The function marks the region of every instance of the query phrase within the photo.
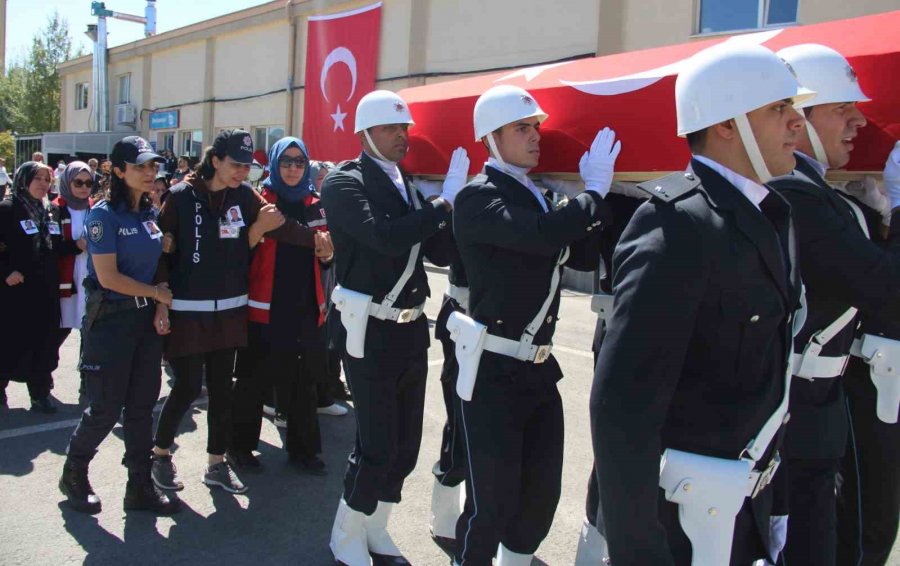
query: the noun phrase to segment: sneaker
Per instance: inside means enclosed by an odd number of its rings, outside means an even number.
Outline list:
[[[272,406],[267,405],[263,405],[263,414],[270,417],[275,417],[276,415],[276,411],[274,407]]]
[[[259,473],[263,471],[263,466],[259,459],[250,450],[230,450],[226,452],[226,457],[233,467],[251,473]]]
[[[151,475],[153,483],[158,488],[166,490],[179,491],[184,488],[184,484],[179,479],[177,475],[177,470],[172,460],[171,454],[163,456],[155,454],[152,457],[152,462]]]
[[[311,475],[322,476],[327,475],[324,462],[317,456],[306,457],[291,455],[289,457],[289,462],[298,472]]]
[[[325,407],[318,407],[317,412],[318,414],[334,416],[343,416],[348,413],[348,409],[345,407],[336,403],[330,405]]]
[[[142,477],[128,480],[123,503],[124,511],[151,511],[158,515],[171,515],[180,511],[180,502],[176,499],[171,499],[166,495],[153,483],[147,480],[146,475]]]
[[[207,468],[207,470],[202,481],[209,486],[217,486],[221,487],[226,491],[237,494],[245,493],[249,489],[241,481],[228,462],[220,462]]]
[[[273,424],[277,427],[282,428],[287,428],[287,418],[286,414],[282,413],[276,413],[273,420]]]
[[[57,413],[58,409],[51,400],[49,396],[42,399],[31,399],[31,411],[38,412],[45,414],[53,414]]]

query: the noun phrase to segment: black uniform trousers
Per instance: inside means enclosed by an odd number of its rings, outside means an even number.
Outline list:
[[[305,337],[297,343],[294,349],[278,348],[265,339],[260,324],[249,323],[249,347],[240,352],[234,388],[234,402],[232,448],[242,451],[257,450],[261,431],[262,409],[267,390],[271,390],[273,382],[287,384],[281,393],[287,418],[286,449],[290,456],[309,458],[321,452],[321,437],[316,409],[317,405],[316,383],[325,375],[327,362],[324,332],[318,332],[318,340],[313,340],[314,336]]]
[[[405,479],[415,468],[421,443],[427,371],[427,349],[411,350],[404,343],[387,349],[366,351],[364,358],[356,358],[343,353],[343,367],[351,385],[357,420],[357,432],[354,450],[350,457],[344,480],[344,500],[353,509],[369,515],[373,514],[379,501],[398,503]]]
[[[232,379],[234,371],[236,348],[226,348],[209,352],[176,357],[168,359],[174,374],[174,385],[162,408],[159,418],[154,442],[157,447],[168,449],[173,444],[179,424],[193,402],[201,393],[205,367],[205,373],[209,402],[207,412],[208,433],[207,452],[213,455],[224,455],[230,443],[232,404]]]
[[[900,518],[900,424],[888,424],[879,420],[876,414],[876,390],[870,379],[869,365],[854,356],[849,362],[844,378],[852,425],[848,449],[842,462],[841,472],[842,482],[838,496],[838,541],[837,552],[839,565],[882,566],[887,562],[897,535]]]
[[[82,352],[80,368],[85,384],[89,404],[70,440],[67,452],[69,461],[85,467],[96,453],[97,449],[122,416],[123,420],[125,452],[123,464],[134,472],[148,471],[151,462],[153,417],[152,411],[158,399],[161,385],[161,360],[164,341],[153,328],[154,310],[151,303],[149,307],[117,312],[95,321],[91,327],[82,330]]]
[[[836,486],[835,478],[839,460],[829,459],[800,459],[796,458],[788,460],[784,469],[779,469],[778,474],[786,474],[789,499],[789,513],[787,537],[787,543],[784,550],[784,565],[790,566],[812,565],[835,566],[836,522],[835,514],[836,500],[835,492]]]
[[[466,485],[466,504],[456,526],[456,559],[463,566],[489,566],[500,543],[513,552],[532,555],[549,532],[560,495],[564,437],[564,425],[562,405],[555,378],[545,379],[540,371],[525,370],[514,374],[501,375],[491,371],[491,366],[480,368],[471,401],[460,401],[464,437],[466,441],[469,473]],[[484,353],[482,363],[488,357],[496,354]]]
[[[436,478],[443,486],[454,487],[465,481],[467,473],[465,440],[463,436],[460,409],[460,399],[456,392],[456,386],[459,368],[455,355],[455,343],[446,331],[441,332],[440,328],[446,328],[446,321],[452,313],[460,309],[455,299],[445,298],[443,306],[436,320],[437,331],[436,335],[441,344],[444,357],[441,373],[441,387],[447,419],[443,428],[440,454],[438,462],[433,471]]]

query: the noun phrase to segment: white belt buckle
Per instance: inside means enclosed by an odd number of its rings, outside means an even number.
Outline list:
[[[552,345],[543,345],[538,347],[535,353],[534,360],[534,364],[541,364],[545,362],[549,357],[551,352]]]
[[[409,323],[412,319],[416,309],[401,309],[398,314],[397,321],[395,322],[402,324]]]
[[[136,306],[139,309],[143,308],[147,306],[148,306],[149,302],[147,297],[143,297],[135,296],[134,298]]]
[[[780,464],[780,455],[777,450],[771,461],[765,470],[761,471],[758,479],[749,497],[753,499],[771,483]]]

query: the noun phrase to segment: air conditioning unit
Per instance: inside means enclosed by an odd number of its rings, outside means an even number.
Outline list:
[[[117,125],[134,125],[137,117],[136,107],[131,104],[118,104],[116,106],[115,121]]]

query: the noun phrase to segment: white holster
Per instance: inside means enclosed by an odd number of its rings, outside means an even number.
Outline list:
[[[487,327],[468,316],[459,312],[453,312],[448,319],[447,328],[451,337],[455,342],[455,353],[459,368],[456,389],[458,396],[465,401],[471,401],[481,356],[483,352]]]
[[[611,317],[613,309],[614,295],[603,293],[592,295],[591,302],[591,310],[598,315],[598,318],[608,321]]]
[[[349,355],[358,358],[363,358],[367,325],[369,318],[369,309],[372,302],[372,296],[347,289],[337,285],[332,294],[332,299],[337,310],[341,312],[341,321],[347,333],[346,344],[346,350]]]
[[[662,457],[660,465],[660,487],[665,490],[666,499],[679,505],[679,523],[692,545],[692,566],[720,566],[729,564],[731,553],[736,515],[743,505],[748,493],[748,483],[753,465],[752,460],[733,460],[704,456],[667,448]]]
[[[870,365],[870,376],[877,391],[876,413],[879,420],[888,424],[896,424],[898,420],[898,408],[900,408],[900,374],[898,366],[900,362],[900,341],[868,334],[864,334],[862,338],[855,341],[851,353],[864,359]]]

